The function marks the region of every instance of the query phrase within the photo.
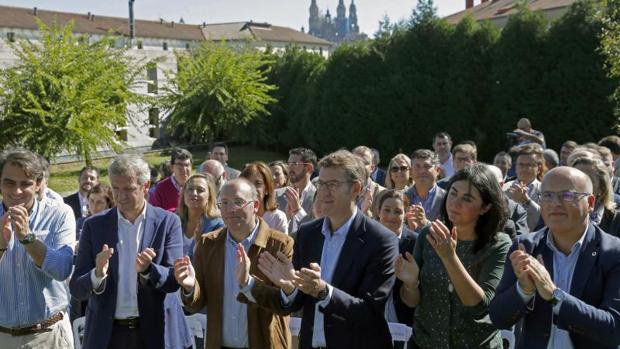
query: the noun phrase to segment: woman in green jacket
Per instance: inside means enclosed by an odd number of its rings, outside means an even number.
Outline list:
[[[501,232],[506,220],[505,205],[502,191],[494,176],[484,164],[475,164],[456,173],[450,180],[442,209],[442,220],[436,220],[423,228],[417,240],[413,254],[407,253],[405,257],[399,256],[395,265],[396,276],[404,283],[400,293],[403,302],[411,307],[416,307],[414,317],[414,335],[410,346],[414,348],[452,349],[479,348],[503,348],[500,333],[491,323],[488,316],[488,307],[503,273],[505,259],[511,243],[510,237]]]

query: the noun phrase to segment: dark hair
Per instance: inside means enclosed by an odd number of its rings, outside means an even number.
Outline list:
[[[424,161],[429,160],[431,161],[432,165],[436,166],[440,164],[440,161],[438,155],[434,152],[428,149],[418,149],[416,150],[415,150],[410,158],[412,158],[411,159],[412,164],[415,159],[420,159]]]
[[[603,146],[609,148],[612,153],[615,154],[620,154],[620,137],[614,135],[603,137],[598,143],[599,146]]]
[[[290,150],[289,151],[289,155],[298,155],[301,157],[301,161],[304,162],[308,162],[312,164],[314,169],[315,168],[317,167],[317,157],[315,153],[315,152],[308,148],[298,147],[300,148],[294,148]]]
[[[81,178],[82,174],[87,171],[93,171],[97,174],[96,175],[98,179],[100,175],[100,172],[98,168],[94,166],[90,165],[86,165],[88,166],[85,166],[80,170],[78,179]]]
[[[374,217],[379,221],[379,216],[382,206],[387,199],[393,198],[399,200],[403,203],[403,207],[404,207],[406,211],[410,204],[408,197],[404,193],[403,191],[391,189],[387,189],[379,192],[373,201],[372,206],[372,212]]]
[[[89,198],[91,194],[99,194],[103,195],[107,203],[107,208],[111,208],[115,207],[115,203],[112,192],[111,188],[108,184],[100,183],[94,186],[93,186],[91,190],[87,193],[87,198]]]
[[[226,155],[229,152],[227,144],[224,142],[214,142],[212,147],[211,148],[211,152],[217,147],[221,147],[225,149]]]
[[[447,187],[445,197],[441,209],[441,216],[447,227],[452,230],[453,224],[449,220],[446,207],[447,202],[452,186],[455,182],[464,180],[467,181],[479,191],[484,206],[489,205],[489,210],[479,217],[476,223],[475,230],[478,238],[475,243],[473,252],[476,253],[496,239],[498,232],[503,231],[507,218],[504,195],[494,175],[490,171],[485,164],[480,163],[476,163],[459,171],[452,176]]]
[[[447,132],[437,132],[433,137],[432,142],[434,143],[437,138],[447,138],[448,140],[448,141],[452,142],[452,140],[450,136]]]
[[[517,158],[520,156],[533,156],[539,167],[536,179],[537,178],[541,182],[546,170],[543,152],[543,147],[536,143],[530,143],[520,146],[517,152],[516,157]]]
[[[175,165],[175,160],[189,160],[191,164],[193,161],[192,155],[188,150],[181,148],[173,148],[171,152],[171,165]]]
[[[45,175],[45,171],[38,155],[28,150],[21,148],[10,148],[0,154],[0,178],[1,178],[3,169],[7,163],[20,167],[28,178],[34,180],[39,184]]]

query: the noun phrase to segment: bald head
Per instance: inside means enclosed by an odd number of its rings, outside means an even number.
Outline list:
[[[206,173],[211,174],[214,178],[218,178],[219,177],[223,174],[225,175],[225,170],[223,166],[219,161],[210,159],[211,160],[207,160],[201,164],[200,168],[200,172],[202,173]]]
[[[236,193],[248,201],[257,200],[258,196],[256,188],[252,182],[242,177],[241,177],[228,181],[222,187],[221,191],[223,196],[225,192],[232,192]]]
[[[574,190],[580,192],[589,193],[593,193],[593,185],[589,176],[583,172],[575,168],[562,166],[553,169],[546,173],[542,182],[542,190],[543,192],[554,183],[560,181],[568,183],[569,182],[571,183]]]
[[[531,124],[528,118],[521,118],[518,122],[516,127],[522,130],[529,131],[531,128]]]

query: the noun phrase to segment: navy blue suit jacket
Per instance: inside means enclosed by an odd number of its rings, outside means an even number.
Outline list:
[[[396,314],[399,322],[412,327],[413,321],[413,313],[414,309],[404,304],[400,296],[400,289],[402,286],[402,281],[396,278],[392,294]],[[404,226],[403,228],[399,243],[399,253],[405,258],[405,252],[408,252],[413,255],[413,252],[418,233],[411,230]]]
[[[68,205],[72,208],[75,217],[76,223],[78,219],[82,217],[81,202],[80,204],[79,195],[77,191],[76,193],[75,193],[63,198],[64,203]]]
[[[143,235],[139,248],[139,252],[150,246],[156,253],[149,272],[149,279],[145,280],[138,275],[138,305],[140,317],[140,330],[146,348],[186,348],[191,346],[192,340],[181,306],[180,299],[175,292],[180,288],[174,277],[173,262],[182,256],[182,240],[180,220],[178,216],[147,204]],[[111,337],[117,297],[118,267],[118,209],[111,209],[106,212],[92,217],[85,221],[79,244],[79,249],[74,272],[70,282],[71,294],[78,299],[88,301],[83,347],[91,349],[107,348]],[[96,294],[93,289],[89,273],[95,266],[95,258],[105,244],[116,249],[110,260],[107,278],[102,285],[103,292]]]
[[[358,211],[348,232],[336,266],[331,284],[334,288],[331,300],[325,308],[320,309],[324,315],[324,327],[327,347],[332,348],[354,348],[361,349],[392,348],[392,342],[388,327],[384,317],[385,303],[395,280],[393,265],[398,252],[398,243],[396,235],[377,222],[367,217]],[[302,225],[298,231],[293,256],[293,263],[296,271],[303,267],[309,268],[310,262],[320,263],[321,259],[324,237],[321,231],[324,217]],[[300,349],[311,349],[316,298],[299,292],[290,308],[293,312],[303,308],[300,336]]]
[[[552,318],[558,328],[569,331],[572,343],[576,349],[609,348],[618,348],[620,344],[620,239],[607,234],[594,225],[590,223],[573,275],[570,293],[562,303],[558,316],[552,316],[552,305],[544,300],[537,294],[529,304],[525,304],[516,290],[516,277],[508,256],[504,273],[490,306],[490,316],[494,325],[501,329],[510,329],[518,320],[523,319],[522,335],[517,339],[517,348],[546,348],[550,337]],[[546,228],[535,233],[518,236],[508,255],[517,248],[518,243],[523,243],[528,253],[534,256],[542,255],[546,268],[553,278],[553,252],[546,246],[546,238],[550,231]]]

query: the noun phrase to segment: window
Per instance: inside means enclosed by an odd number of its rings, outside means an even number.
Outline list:
[[[13,32],[8,32],[6,33],[7,37],[7,41],[13,43],[11,42],[15,42],[15,33]]]
[[[185,46],[185,47],[188,51],[190,48],[190,43],[186,43]]]
[[[140,40],[138,40],[137,43],[137,48],[139,49],[143,49],[143,42]]]
[[[168,50],[168,44],[167,42],[163,42],[163,50],[166,51]]]
[[[153,63],[147,65],[147,91],[148,93],[157,94],[158,92],[158,84],[157,65]]]
[[[149,109],[149,136],[153,138],[159,138],[160,136],[160,130],[159,109],[155,108],[151,108],[153,109]]]

